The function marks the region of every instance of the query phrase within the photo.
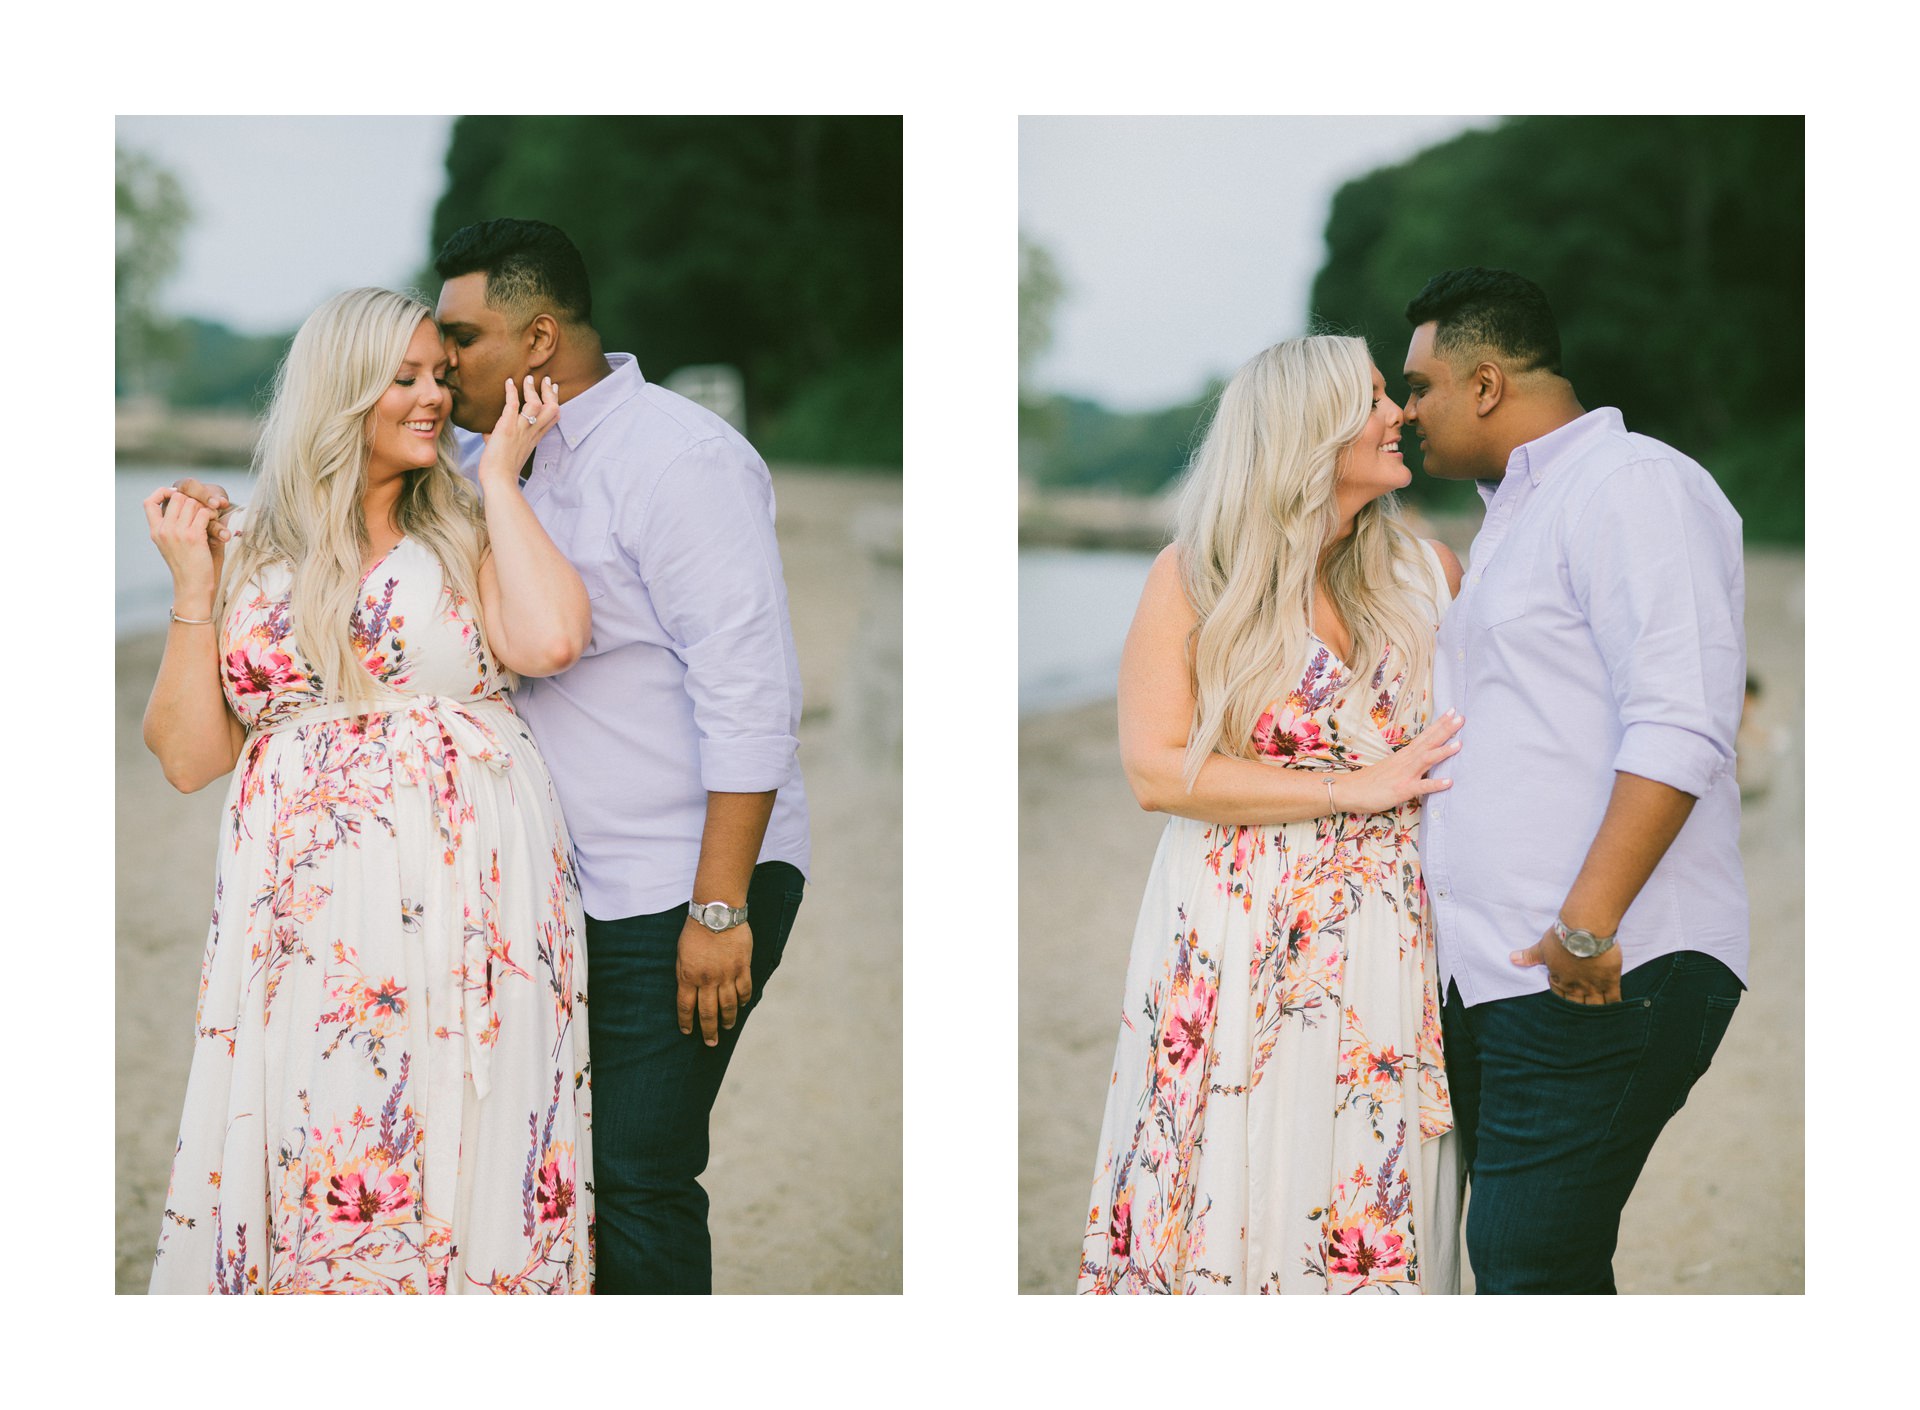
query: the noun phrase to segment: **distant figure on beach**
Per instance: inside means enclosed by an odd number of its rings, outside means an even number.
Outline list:
[[[1427,897],[1417,841],[1423,800],[1448,786],[1427,773],[1459,748],[1460,715],[1434,716],[1433,635],[1460,580],[1452,552],[1405,529],[1391,495],[1411,480],[1399,450],[1401,416],[1361,338],[1314,336],[1269,347],[1234,374],[1185,477],[1176,541],[1156,559],[1124,649],[1118,693],[1122,760],[1141,806],[1171,814],[1148,878],[1133,945],[1079,1271],[1080,1293],[1457,1293],[1459,1186]]]
[[[255,459],[258,490],[235,540],[220,495],[161,488],[144,502],[150,530],[174,577],[169,633],[142,732],[175,787],[192,792],[231,771],[189,1082],[150,1290],[157,1293],[588,1293],[592,1276],[589,1090],[581,954],[584,925],[569,839],[538,747],[504,696],[509,672],[541,676],[571,665],[589,641],[588,593],[518,492],[518,467],[561,415],[552,386],[503,387],[478,472],[485,510],[453,463],[445,357],[430,308],[404,294],[361,288],[328,300],[301,327],[284,361]]]
[[[1456,785],[1430,809],[1423,844],[1445,991],[1445,1050],[1471,1198],[1466,1239],[1478,1293],[1611,1293],[1619,1217],[1657,1136],[1709,1064],[1745,988],[1749,914],[1738,849],[1740,796],[1733,769],[1744,682],[1742,524],[1708,472],[1673,448],[1627,430],[1617,409],[1584,410],[1562,370],[1560,337],[1544,292],[1517,273],[1474,267],[1437,274],[1409,304],[1406,426],[1423,440],[1428,474],[1476,482],[1487,507],[1458,600],[1438,634],[1435,690],[1474,721],[1477,745],[1434,771]]]

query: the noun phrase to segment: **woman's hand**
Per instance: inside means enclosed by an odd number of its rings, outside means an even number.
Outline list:
[[[209,530],[216,517],[214,509],[169,485],[156,490],[143,503],[152,541],[160,550],[173,576],[176,612],[190,616],[209,615],[219,582],[224,554],[224,542]]]
[[[1342,812],[1369,813],[1389,811],[1414,798],[1451,787],[1451,780],[1425,777],[1433,766],[1453,756],[1462,745],[1456,735],[1465,721],[1450,709],[1388,758],[1350,773],[1332,775],[1335,807]]]
[[[513,380],[506,379],[503,412],[492,432],[485,436],[485,446],[477,472],[483,488],[498,484],[517,484],[521,468],[541,438],[557,422],[560,409],[557,384],[543,376],[537,397],[532,376],[525,377],[524,401]]]

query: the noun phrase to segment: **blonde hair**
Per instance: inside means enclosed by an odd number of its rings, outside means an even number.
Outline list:
[[[1209,754],[1253,757],[1253,735],[1261,710],[1298,679],[1308,660],[1309,615],[1323,551],[1339,525],[1335,489],[1345,452],[1371,415],[1373,364],[1363,338],[1319,335],[1277,343],[1246,363],[1223,390],[1203,441],[1191,459],[1181,491],[1176,542],[1184,590],[1199,619],[1188,649],[1196,705],[1183,772],[1189,789]],[[1389,493],[1359,509],[1351,533],[1334,545],[1321,579],[1351,635],[1355,684],[1366,686],[1390,643],[1411,681],[1430,670],[1434,621],[1407,584],[1427,581],[1422,548],[1401,522],[1396,501]]]
[[[215,620],[223,620],[231,598],[272,562],[286,562],[292,569],[290,612],[300,646],[316,673],[315,688],[325,699],[371,705],[375,686],[353,641],[351,625],[370,543],[362,506],[372,441],[369,414],[392,383],[417,328],[433,311],[417,298],[383,289],[360,288],[334,296],[314,311],[300,328],[276,374],[272,401],[253,459],[255,489],[238,546],[228,554]],[[447,590],[477,604],[477,576],[487,540],[476,495],[457,472],[452,459],[450,421],[442,423],[433,466],[407,473],[393,516],[400,531],[429,549],[441,563]]]

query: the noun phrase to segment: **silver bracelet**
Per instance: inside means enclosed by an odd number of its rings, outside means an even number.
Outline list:
[[[187,625],[203,625],[212,624],[214,619],[210,617],[206,619],[189,619],[180,617],[170,606],[169,615],[172,622]]]
[[[1333,789],[1333,780],[1329,777],[1324,780],[1328,795],[1329,803],[1329,817],[1337,814],[1338,810],[1334,800]]]

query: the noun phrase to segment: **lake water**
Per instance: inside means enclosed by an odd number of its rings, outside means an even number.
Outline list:
[[[1019,658],[1018,709],[1024,715],[1074,707],[1114,696],[1122,647],[1154,557],[1151,553],[1022,548],[1019,555]]]
[[[237,502],[245,503],[251,490],[251,478],[244,470],[155,466],[120,465],[116,467],[115,496],[115,620],[117,638],[166,629],[172,598],[172,578],[160,553],[151,542],[142,506],[146,497],[161,486],[189,476],[223,485]]]

